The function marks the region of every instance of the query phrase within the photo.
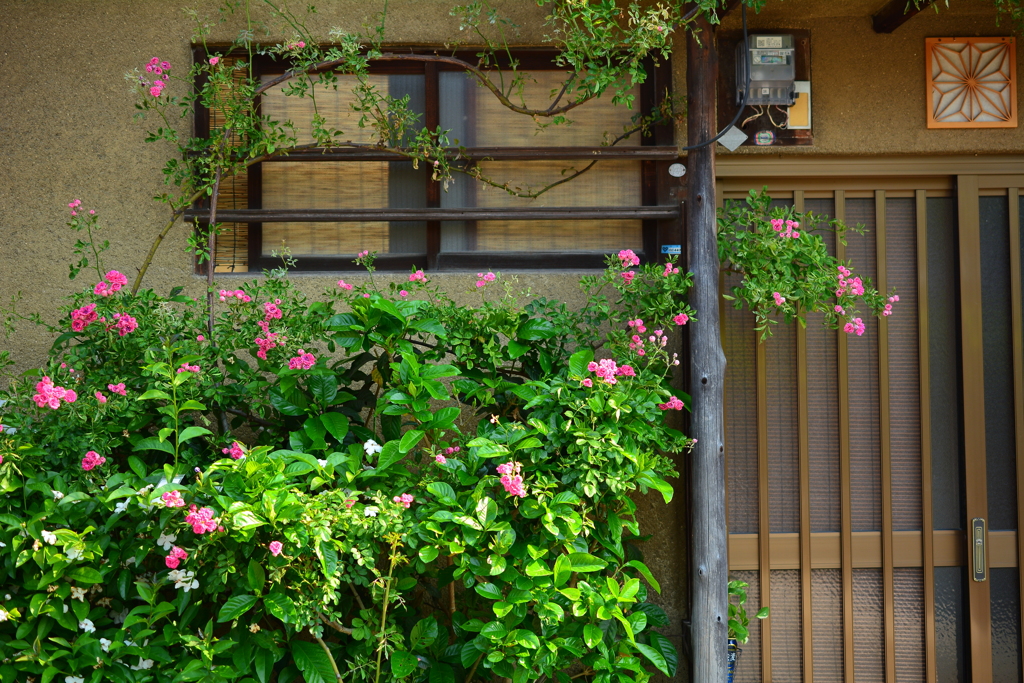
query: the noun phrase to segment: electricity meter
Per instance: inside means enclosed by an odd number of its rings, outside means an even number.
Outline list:
[[[737,66],[737,104],[742,103],[748,72],[750,79],[750,91],[747,101],[747,106],[776,105],[786,107],[792,106],[796,100],[795,83],[795,56],[794,39],[792,35],[756,35],[749,37],[746,45],[741,41],[737,46],[736,62]]]

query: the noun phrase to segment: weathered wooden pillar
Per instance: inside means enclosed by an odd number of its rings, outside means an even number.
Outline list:
[[[724,427],[724,381],[726,361],[720,343],[719,310],[719,262],[716,237],[715,143],[689,151],[688,252],[689,265],[694,276],[690,299],[698,317],[690,330],[691,393],[693,401],[691,423],[692,436],[697,440],[691,463],[692,538],[691,573],[691,623],[694,683],[725,683],[727,675],[728,566],[725,509]],[[717,134],[716,113],[718,60],[712,27],[703,17],[697,23],[698,37],[688,32],[687,47],[688,145],[696,145],[711,139]]]

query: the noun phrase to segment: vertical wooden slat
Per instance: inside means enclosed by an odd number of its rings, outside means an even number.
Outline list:
[[[759,519],[758,532],[760,597],[762,605],[771,605],[770,590],[770,534],[769,511],[768,414],[766,344],[758,338],[756,351],[757,429],[758,466],[758,503]],[[769,683],[773,680],[771,662],[771,619],[764,619],[761,624],[762,683]]]
[[[1024,502],[1020,493],[1024,490],[1024,337],[1024,316],[1022,316],[1022,299],[1019,188],[1009,188],[1008,193],[1009,215],[1009,231],[1011,278],[1012,337],[1013,345],[1014,403],[1017,479],[1018,539],[1024,527]],[[1020,583],[1020,595],[1024,597],[1024,543],[1018,542],[1018,575]],[[1024,600],[1021,600],[1021,624],[1024,624]],[[1019,630],[1022,640],[1021,647],[1024,652],[1024,628]]]
[[[851,473],[849,383],[848,354],[846,333],[838,332],[838,378],[840,445],[841,530],[841,570],[843,605],[844,683],[854,683],[853,585]],[[835,193],[835,219],[845,221],[845,192],[838,189]],[[836,249],[837,259],[845,262],[845,245],[837,239]]]
[[[893,554],[892,478],[890,426],[889,360],[887,318],[883,316],[879,320],[878,352],[879,356],[880,467],[882,502],[882,564],[883,592],[884,663],[886,683],[895,683],[896,676],[895,661],[895,624],[894,601]],[[884,296],[888,290],[886,266],[886,200],[884,191],[875,191],[877,287]]]
[[[806,329],[797,323],[796,328],[798,415],[799,502],[800,536],[800,560],[803,673],[804,683],[813,683],[813,636],[812,603],[810,492],[809,428]],[[794,209],[802,214],[805,208],[803,191],[794,191]]]
[[[934,532],[932,496],[931,428],[930,397],[928,278],[927,194],[924,189],[915,192],[916,206],[917,240],[919,367],[920,407],[921,481],[922,489],[922,546],[924,597],[925,663],[926,683],[936,683],[937,678],[936,663],[934,575]]]
[[[963,419],[965,458],[966,528],[970,529],[970,519],[988,517],[984,385],[984,351],[982,305],[982,281],[978,176],[959,176],[957,182],[960,270],[961,337],[963,400]],[[990,581],[968,580],[971,681],[991,681],[992,675]]]

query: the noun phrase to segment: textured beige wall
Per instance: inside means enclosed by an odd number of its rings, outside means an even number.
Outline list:
[[[770,2],[761,14],[749,13],[750,29],[808,29],[811,33],[811,79],[814,146],[787,148],[780,154],[839,154],[845,155],[943,153],[1003,153],[1024,151],[1024,125],[1013,129],[977,129],[929,130],[926,126],[925,37],[962,36],[1013,36],[1012,27],[1006,18],[997,26],[993,0],[956,0],[949,9],[923,11],[891,34],[876,34],[872,29],[870,15],[885,4],[882,0],[789,0]],[[736,153],[779,154],[779,148],[744,148]],[[733,30],[741,28],[737,12],[723,23],[723,28]],[[1017,45],[1017,74],[1024,65],[1024,49]],[[721,74],[722,78],[734,78],[734,74]],[[1018,108],[1022,95],[1018,87]]]

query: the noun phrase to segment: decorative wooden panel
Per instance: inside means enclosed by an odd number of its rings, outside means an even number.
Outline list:
[[[1013,128],[1017,126],[1016,68],[1015,41],[1013,37],[926,38],[926,67],[928,82],[928,128]]]

